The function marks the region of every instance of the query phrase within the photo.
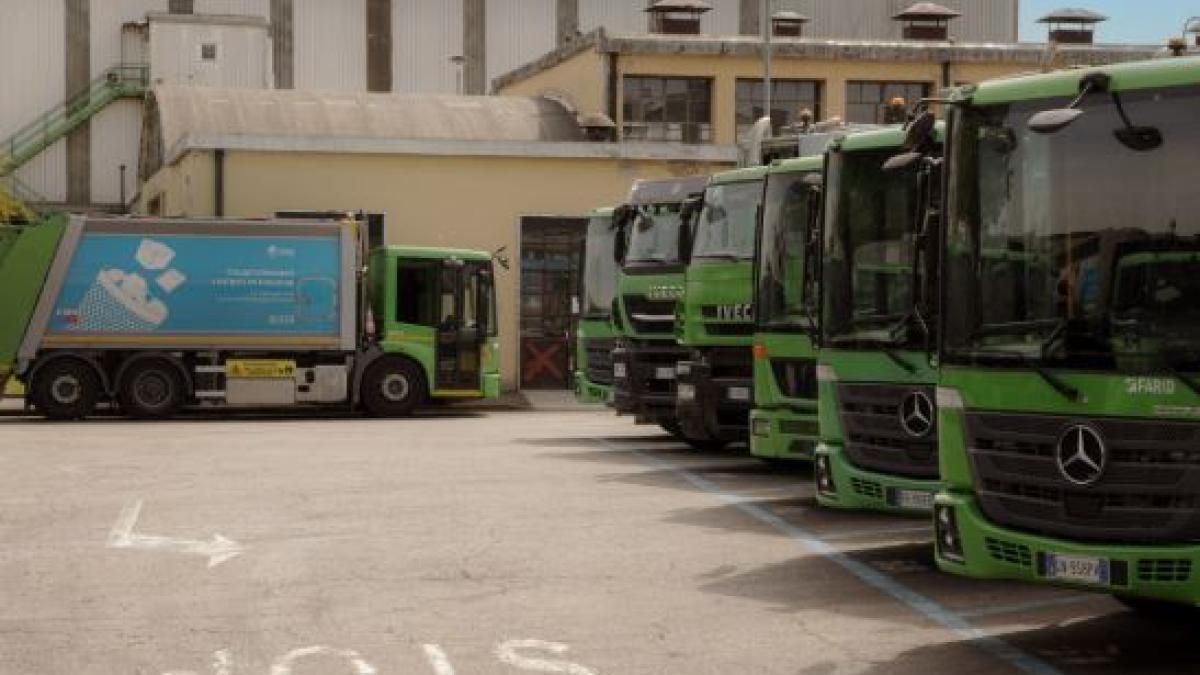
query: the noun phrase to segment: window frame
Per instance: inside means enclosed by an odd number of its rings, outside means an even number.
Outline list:
[[[814,89],[811,109],[814,115],[813,122],[822,120],[825,106],[825,96],[827,81],[823,79],[813,78],[776,78],[772,77],[772,108],[776,108],[776,101],[781,100],[776,94],[779,84],[793,84],[812,85]],[[737,77],[734,83],[734,139],[741,138],[743,124],[738,121],[740,97],[739,92],[743,85],[762,85],[763,78]],[[779,133],[782,127],[795,122],[794,115],[799,111],[789,98],[790,108],[786,110],[788,118],[783,124],[776,126],[773,119],[773,133]],[[747,132],[759,118],[755,117],[746,127]],[[751,95],[750,107],[752,111],[756,100]]]
[[[626,74],[621,76],[621,136],[623,140],[642,140],[656,142],[676,142],[694,145],[715,144],[714,101],[715,78],[708,76],[686,76],[643,74]],[[644,114],[641,119],[634,119],[628,114],[631,103],[630,90],[632,85],[639,81],[654,82],[658,92],[642,100],[651,100],[657,96],[660,110],[658,121],[647,121]],[[672,106],[667,85],[671,82],[684,82],[685,104],[685,119],[681,121],[668,119],[668,111]],[[692,120],[692,114],[696,109],[697,99],[693,99],[688,84],[703,83],[706,92],[704,119]],[[672,123],[680,126],[679,138],[670,138],[667,130]],[[645,129],[643,134],[631,134],[631,125],[642,125]],[[690,126],[697,128],[696,139],[689,140],[687,130]]]
[[[887,92],[888,86],[921,87],[920,95],[917,99],[930,97],[936,86],[933,82],[926,80],[862,80],[845,80],[845,103],[844,118],[847,123],[870,124],[882,124],[887,102],[890,97]],[[879,87],[879,98],[874,102],[855,99],[851,94],[853,88],[871,84]],[[869,120],[855,119],[852,113],[854,106],[862,106],[872,104],[874,108],[873,119]],[[916,102],[912,96],[903,96],[910,106]]]

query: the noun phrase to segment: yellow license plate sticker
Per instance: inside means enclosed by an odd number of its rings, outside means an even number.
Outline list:
[[[258,379],[284,379],[295,378],[295,362],[288,360],[272,360],[254,359],[252,360],[231,360],[226,362],[226,376],[233,378]]]

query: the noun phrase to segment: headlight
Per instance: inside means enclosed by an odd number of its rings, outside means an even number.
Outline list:
[[[691,362],[683,361],[685,362],[677,362],[675,368],[677,376],[687,376],[691,374],[692,366]]]
[[[763,437],[769,436],[770,432],[770,420],[766,418],[755,418],[752,422],[752,432],[754,436]]]
[[[942,505],[936,505],[934,511],[936,543],[938,553],[942,558],[959,563],[964,562],[965,558],[964,552],[957,527],[956,519],[953,507]]]
[[[834,483],[829,461],[828,456],[824,455],[819,455],[816,460],[814,472],[818,491],[824,494],[831,495],[836,494],[836,487]]]
[[[677,386],[677,399],[681,401],[693,401],[696,397],[696,391],[695,386],[691,384],[682,383]]]

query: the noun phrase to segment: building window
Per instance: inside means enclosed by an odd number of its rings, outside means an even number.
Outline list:
[[[806,109],[812,112],[814,122],[821,119],[820,101],[822,82],[809,80],[772,80],[771,103],[771,113],[773,132],[778,133],[785,127],[798,121],[799,112]],[[763,94],[764,84],[762,79],[738,79],[736,83],[735,97],[736,117],[736,135],[739,140],[750,132],[755,122],[763,116]]]
[[[202,43],[200,46],[200,55],[202,61],[211,62],[215,62],[218,57],[218,47],[216,43]]]
[[[891,82],[869,81],[852,81],[847,83],[846,108],[846,121],[851,123],[872,124],[885,124],[885,113],[889,102],[896,98],[902,98],[910,109],[920,99],[930,96],[931,84],[926,82]]]
[[[630,140],[670,141],[688,143],[712,143],[711,104],[712,81],[706,78],[638,77],[623,77],[623,126],[624,138]]]

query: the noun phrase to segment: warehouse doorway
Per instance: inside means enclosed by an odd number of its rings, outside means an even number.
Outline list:
[[[573,307],[578,303],[577,292],[579,286],[581,253],[588,223],[586,218],[532,216],[521,218],[520,333],[520,386],[524,389],[569,389],[573,387],[575,328]]]

